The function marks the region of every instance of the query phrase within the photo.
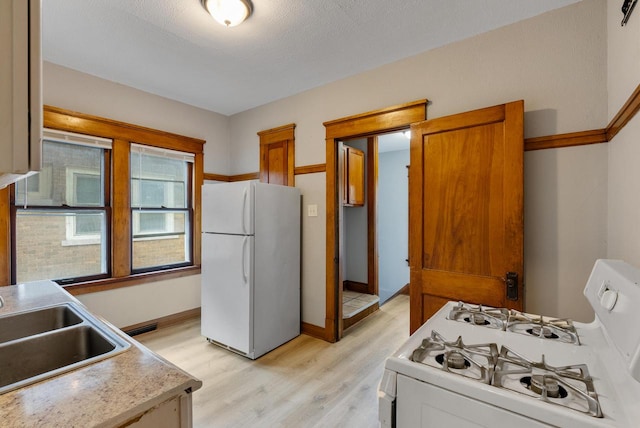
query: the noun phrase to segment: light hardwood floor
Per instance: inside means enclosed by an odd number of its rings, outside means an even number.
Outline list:
[[[194,427],[378,427],[377,387],[382,375],[385,358],[393,353],[409,336],[409,296],[400,295],[383,305],[380,310],[345,332],[345,336],[340,342],[332,344],[304,335],[298,337],[255,361],[250,360],[210,344],[200,334],[199,318],[159,331],[136,336],[139,341],[162,356],[203,381],[203,387],[194,393]]]

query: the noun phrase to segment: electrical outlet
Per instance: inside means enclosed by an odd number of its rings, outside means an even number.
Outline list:
[[[318,217],[317,206],[316,204],[310,204],[312,205],[308,205],[308,216],[311,217]]]

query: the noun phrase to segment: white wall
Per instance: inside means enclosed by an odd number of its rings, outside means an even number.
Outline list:
[[[380,303],[383,303],[403,287],[409,283],[410,271],[405,259],[408,257],[408,171],[406,167],[410,161],[410,150],[398,150],[379,153],[378,168],[378,223],[377,227],[378,237],[378,256],[379,288]]]
[[[43,90],[45,104],[174,133],[205,140],[205,172],[229,173],[229,156],[228,119],[224,116],[177,102],[49,63],[45,63]],[[200,306],[200,285],[199,274],[186,277],[77,296],[93,311],[101,315],[118,327],[123,327],[187,310]]]
[[[259,170],[258,131],[296,122],[296,166],[325,163],[325,129],[322,122],[423,98],[431,99],[427,115],[432,118],[520,99],[525,99],[525,136],[530,137],[600,128],[607,123],[606,90],[606,2],[599,0],[584,0],[573,5],[391,64],[250,110],[230,117],[232,174]],[[606,205],[606,185],[593,187],[590,180],[581,180],[586,167],[595,169],[599,178],[606,167],[606,147],[600,146],[530,152],[525,155],[525,262],[528,310],[556,315],[571,316],[579,320],[590,320],[592,312],[581,291],[594,260],[606,254],[606,243],[601,240],[606,228],[606,217],[599,208]],[[303,292],[315,305],[315,314],[325,312],[325,276],[320,275],[303,281]],[[324,270],[325,254],[315,251],[303,255],[303,270]],[[323,174],[311,174],[298,184],[304,195],[325,186]],[[303,321],[322,326],[325,318],[303,312]],[[557,253],[555,258],[540,256],[550,249]],[[325,202],[321,200],[318,209],[326,210]],[[302,236],[309,237],[309,231],[305,229]],[[585,217],[585,210],[593,213]]]
[[[640,268],[640,183],[640,170],[638,166],[640,159],[640,114],[636,116],[608,145],[609,152],[608,165],[608,249],[607,257],[622,259]],[[608,1],[608,119],[612,118],[640,83],[640,50],[637,45],[640,38],[640,11],[637,6],[625,27],[619,26],[622,16],[619,2]]]

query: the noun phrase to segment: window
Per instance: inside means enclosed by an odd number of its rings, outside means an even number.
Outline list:
[[[191,264],[190,224],[192,216],[191,204],[189,198],[191,183],[193,155],[176,151],[147,147],[135,144],[131,148],[131,185],[132,241],[132,267],[134,271],[146,271],[169,266]]]
[[[105,194],[105,167],[106,153],[111,147],[111,140],[46,130],[44,134],[42,150],[43,167],[42,171],[16,183],[15,190],[15,282],[24,282],[43,279],[52,279],[64,281],[76,281],[80,279],[104,277],[108,274],[108,257],[107,198]]]
[[[0,212],[10,219],[11,234],[0,234],[0,256],[0,279],[13,283],[53,278],[70,290],[97,291],[122,287],[160,279],[196,274],[200,272],[199,222],[193,220],[200,215],[199,201],[203,174],[203,140],[178,135],[121,122],[45,106],[44,113],[45,134],[43,150],[44,164],[40,172],[0,191]]]

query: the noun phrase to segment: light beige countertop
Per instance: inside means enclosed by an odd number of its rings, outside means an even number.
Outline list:
[[[135,416],[188,390],[196,391],[203,383],[149,350],[120,331],[120,336],[133,345],[129,349],[112,357],[31,385],[0,395],[0,427],[118,427]],[[4,307],[0,308],[0,315],[68,302],[84,306],[55,283],[48,281],[0,287],[0,295],[4,301]]]

